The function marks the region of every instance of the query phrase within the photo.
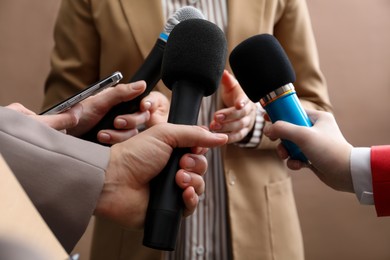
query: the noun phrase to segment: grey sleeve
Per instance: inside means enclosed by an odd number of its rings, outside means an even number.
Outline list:
[[[92,215],[103,186],[105,170],[108,164],[110,153],[110,149],[106,147],[69,136],[48,127],[24,115],[6,108],[0,107],[0,152],[40,213],[50,228],[67,251],[71,251],[84,232]]]

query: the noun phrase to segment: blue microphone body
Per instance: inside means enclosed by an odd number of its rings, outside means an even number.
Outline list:
[[[311,127],[312,124],[304,109],[303,109],[297,96],[294,88],[292,84],[290,83],[272,92],[265,97],[260,100],[261,105],[266,111],[269,117],[273,123],[280,120],[292,123],[297,125]],[[308,161],[304,154],[300,150],[297,145],[287,140],[282,140],[283,145],[285,146],[290,155],[291,159],[299,160],[304,162]]]

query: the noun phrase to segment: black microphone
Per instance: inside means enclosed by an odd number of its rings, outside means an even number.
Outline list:
[[[293,84],[295,80],[295,73],[287,55],[278,41],[274,36],[267,34],[263,34],[251,37],[236,46],[230,55],[229,61],[234,74],[248,97],[254,102],[260,101],[261,105],[266,111],[272,122],[279,120],[287,121],[294,124],[308,127],[312,126],[311,122],[305,111],[302,107],[296,94]],[[294,143],[286,140],[282,140],[292,159],[299,160],[307,163],[307,158]]]
[[[145,80],[147,86],[144,92],[134,99],[126,102],[123,102],[111,108],[109,112],[88,132],[81,137],[83,139],[98,143],[97,134],[100,130],[107,129],[114,129],[114,119],[119,115],[136,113],[138,111],[141,100],[149,94],[161,78],[161,67],[162,59],[166,43],[170,33],[175,26],[181,22],[188,19],[204,19],[203,14],[197,9],[191,6],[187,6],[177,10],[167,21],[164,30],[160,35],[151,51],[141,66],[132,77],[129,82],[133,82],[141,80]]]
[[[208,96],[214,93],[218,88],[226,62],[227,54],[227,43],[223,32],[214,24],[205,20],[191,19],[182,22],[173,29],[166,46],[162,64],[162,79],[166,86],[172,90],[172,96],[168,122],[176,124],[196,125],[200,107],[203,96]],[[171,251],[175,249],[176,241],[183,211],[182,191],[177,185],[175,181],[176,174],[179,169],[179,159],[186,153],[190,152],[190,148],[175,148],[166,166],[160,174],[151,181],[150,188],[150,198],[145,221],[143,245],[153,248]]]

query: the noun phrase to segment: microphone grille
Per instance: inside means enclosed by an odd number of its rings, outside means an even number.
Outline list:
[[[161,70],[163,83],[169,88],[172,88],[175,82],[183,80],[197,83],[202,89],[205,97],[215,92],[219,85],[225,65],[227,56],[227,45],[225,35],[218,26],[206,20],[200,19],[189,19],[178,24],[172,31],[167,42],[163,57]]]
[[[205,18],[201,11],[194,7],[190,6],[186,6],[177,10],[167,21],[165,25],[164,31],[168,34],[170,34],[174,27],[179,23],[185,20],[194,19],[205,19]]]
[[[285,52],[277,39],[273,36],[269,34],[262,34],[260,35],[252,36],[235,47],[231,54],[230,53],[229,61],[234,74],[243,89],[247,95],[253,102],[257,102],[266,95],[280,87],[295,81],[295,73],[286,53]]]

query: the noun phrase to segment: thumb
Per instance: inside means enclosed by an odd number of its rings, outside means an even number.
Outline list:
[[[278,121],[271,125],[266,125],[264,128],[264,134],[270,138],[272,140],[281,139],[285,139],[291,141],[299,146],[303,141],[305,138],[305,134],[308,129],[307,127],[295,125],[285,121]]]
[[[40,115],[34,116],[37,120],[48,125],[49,126],[57,130],[64,130],[75,127],[78,123],[83,111],[83,109],[82,105],[78,104],[76,105],[70,109],[64,112],[59,114],[49,115]]]
[[[210,147],[208,148],[224,145],[228,140],[227,134],[213,133],[201,127],[197,126],[180,125],[168,124],[164,124],[164,131],[159,133],[163,133],[167,144],[174,148],[177,147]]]
[[[229,107],[233,106],[237,108],[237,109],[241,109],[249,100],[236,78],[230,73],[226,70],[225,70],[222,76],[222,80],[221,81],[222,85],[221,90],[222,88],[222,98],[225,105]]]
[[[105,89],[101,92],[93,97],[93,105],[98,108],[106,108],[107,110],[116,105],[122,102],[125,102],[133,99],[139,95],[144,91],[146,87],[146,83],[143,81],[132,82],[134,83],[122,84],[118,84],[117,86]],[[88,101],[89,99],[85,100]]]

